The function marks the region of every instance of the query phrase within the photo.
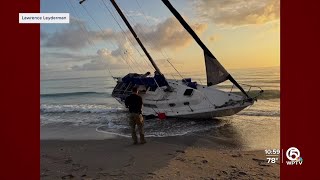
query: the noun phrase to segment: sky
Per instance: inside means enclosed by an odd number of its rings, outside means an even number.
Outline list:
[[[135,72],[142,73],[153,70],[145,55],[111,4],[109,0],[87,0],[80,5],[78,0],[41,0],[41,13],[70,13],[70,24],[41,24],[41,71],[42,77],[48,77],[62,73],[84,73],[90,76],[102,71],[112,74],[123,75],[129,72]],[[169,0],[185,19],[223,66],[227,69],[271,67],[280,65],[280,4],[279,0]],[[171,64],[180,72],[196,71],[205,72],[203,51],[173,16],[161,0],[115,0],[126,16],[141,40],[163,73],[170,73],[175,71]]]

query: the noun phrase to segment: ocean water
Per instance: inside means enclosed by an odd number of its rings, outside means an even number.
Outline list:
[[[41,139],[96,139],[113,138],[117,136],[130,137],[130,129],[128,125],[128,114],[126,108],[122,107],[116,100],[111,97],[111,93],[116,82],[108,75],[99,75],[87,77],[83,76],[47,78],[41,80],[41,93],[40,97],[41,101],[40,111],[41,127]],[[217,138],[228,141],[234,141],[241,145],[241,148],[254,149],[279,148],[280,144],[280,71],[279,67],[273,67],[269,68],[242,69],[228,70],[239,83],[253,85],[261,87],[265,92],[254,105],[233,116],[225,117],[214,119],[193,120],[179,119],[172,119],[160,120],[156,118],[146,120],[145,125],[145,132],[147,137],[157,137],[199,135]],[[184,73],[184,77],[191,77],[199,82],[205,82],[204,74],[197,72]],[[220,85],[219,88],[230,92],[231,85],[227,82]],[[256,88],[252,88],[252,92],[258,92]],[[248,90],[248,86],[243,87]]]

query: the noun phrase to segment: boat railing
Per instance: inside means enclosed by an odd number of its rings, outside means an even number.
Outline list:
[[[244,89],[247,89],[246,92],[248,94],[249,98],[244,96],[245,99],[250,99],[257,100],[258,97],[261,96],[264,91],[261,87],[247,84],[239,83]],[[234,89],[234,85],[235,87],[234,83],[231,88],[229,93],[232,93]]]

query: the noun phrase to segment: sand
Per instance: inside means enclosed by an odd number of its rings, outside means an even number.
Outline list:
[[[131,139],[118,137],[120,138],[101,140],[41,140],[41,152],[40,156],[41,162],[41,179],[81,179],[85,180],[94,179],[189,179],[280,179],[280,167],[279,163],[273,164],[268,164],[263,150],[250,151],[224,144],[222,146],[217,140],[211,141],[205,138],[190,136],[180,136],[178,137],[154,138],[147,138],[147,144],[141,145],[132,145]]]

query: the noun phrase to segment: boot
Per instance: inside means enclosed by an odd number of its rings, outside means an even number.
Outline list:
[[[137,137],[135,133],[132,133],[133,144],[135,145],[139,143],[138,142]]]
[[[145,144],[146,142],[144,135],[145,134],[140,134],[140,144]]]

